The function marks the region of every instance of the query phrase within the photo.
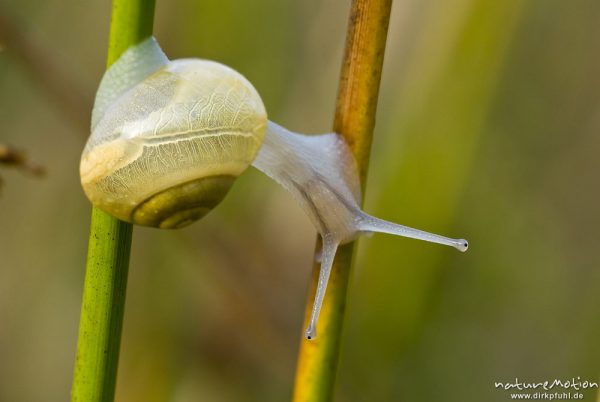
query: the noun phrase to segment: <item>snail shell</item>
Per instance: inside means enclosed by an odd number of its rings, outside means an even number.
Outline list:
[[[156,70],[109,102],[102,101],[106,89],[99,91],[100,101],[106,109],[93,125],[92,134],[83,152],[80,167],[81,180],[84,191],[93,204],[122,220],[142,225],[164,228],[176,228],[185,226],[202,217],[222,200],[235,180],[254,160],[265,135],[267,116],[262,100],[250,82],[231,68],[215,62],[195,59],[183,59],[164,63]],[[156,45],[153,40],[147,45]]]

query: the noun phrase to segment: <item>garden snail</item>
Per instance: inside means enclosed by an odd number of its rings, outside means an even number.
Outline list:
[[[354,159],[342,137],[334,133],[311,136],[293,133],[269,121],[262,101],[254,87],[239,73],[219,63],[196,59],[169,60],[152,37],[124,53],[105,74],[98,90],[92,115],[92,133],[83,152],[80,168],[82,186],[91,203],[122,220],[142,225],[166,228],[183,227],[202,217],[221,201],[236,178],[251,164],[269,176],[290,192],[307,213],[322,238],[321,268],[316,296],[306,337],[313,340],[333,260],[338,246],[353,240],[362,233],[383,232],[448,245],[464,252],[468,246],[466,240],[448,238],[384,221],[366,214],[359,208],[360,188]]]

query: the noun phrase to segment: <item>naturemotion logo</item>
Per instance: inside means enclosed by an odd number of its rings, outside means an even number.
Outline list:
[[[556,379],[537,381],[530,381],[520,380],[517,376],[514,380],[506,382],[494,381],[494,388],[513,392],[509,394],[510,399],[556,400],[580,400],[584,398],[582,391],[598,388],[598,382],[586,380],[582,380],[580,376],[567,379]],[[513,391],[526,391],[524,392],[515,392]]]

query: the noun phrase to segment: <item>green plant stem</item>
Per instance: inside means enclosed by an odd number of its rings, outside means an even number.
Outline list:
[[[380,81],[392,0],[354,0],[352,4],[335,114],[334,131],[344,136],[357,160],[362,188],[365,189],[365,184],[375,118]],[[343,245],[338,249],[332,270],[322,311],[319,320],[319,336],[314,340],[310,341],[303,339],[300,346],[293,398],[293,402],[323,402],[332,401],[339,354],[340,343],[354,244]],[[312,284],[305,311],[305,326],[309,320],[318,280],[319,264],[315,264],[313,268]]]
[[[72,391],[72,402],[112,402],[114,398],[126,289],[132,233],[132,225],[118,220],[97,208],[93,208],[81,314],[77,352]],[[114,0],[113,5],[107,68],[129,47],[138,43],[152,34],[153,19],[155,0]]]
[[[152,35],[154,16],[155,0],[113,0],[112,17],[111,22],[107,63],[107,68],[111,66],[120,56],[124,52],[130,47],[138,43]]]

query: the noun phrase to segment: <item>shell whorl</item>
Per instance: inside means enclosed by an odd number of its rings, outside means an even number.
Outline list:
[[[125,90],[109,102],[103,101],[103,110],[94,110],[93,129],[83,154],[80,167],[81,178],[84,191],[93,204],[123,220],[143,225],[170,228],[184,226],[201,217],[221,201],[236,177],[252,163],[262,143],[267,123],[266,111],[258,93],[244,77],[232,69],[216,62],[196,59],[184,59],[164,62],[134,85],[121,85]],[[103,89],[104,79],[98,94],[111,92]],[[117,63],[112,68],[127,69]],[[149,46],[143,43],[137,47]]]

